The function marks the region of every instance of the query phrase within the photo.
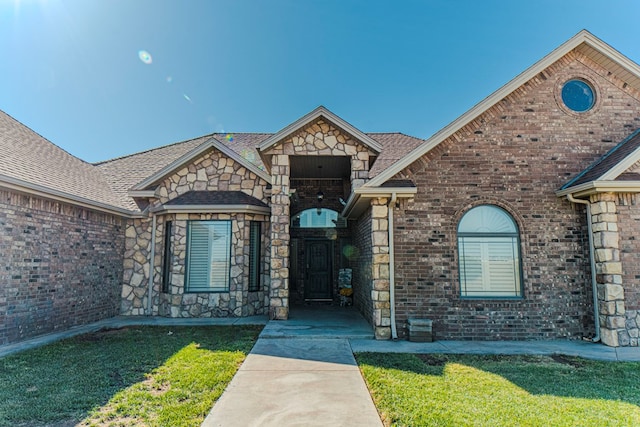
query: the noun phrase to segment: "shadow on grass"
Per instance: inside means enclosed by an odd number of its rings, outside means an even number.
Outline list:
[[[261,328],[252,326],[157,327],[142,326],[101,331],[68,339],[60,342],[0,359],[0,421],[0,426],[27,425],[66,425],[71,422],[79,422],[93,410],[108,404],[112,398],[120,392],[148,379],[150,373],[161,367],[186,348],[222,353],[239,353],[241,359],[248,353],[256,340]]]
[[[449,425],[513,425],[516,419],[520,425],[600,425],[603,416],[612,425],[640,425],[640,363],[601,362],[563,356],[478,356],[474,355],[359,353],[356,357],[379,408],[394,425],[438,425],[443,422]]]
[[[550,356],[459,355],[439,354],[403,354],[359,353],[357,357],[358,362],[388,369],[394,369],[412,372],[418,374],[442,376],[447,364],[455,363],[464,365],[500,376],[531,394],[590,399],[605,399],[623,401],[640,406],[640,362],[607,362],[587,360],[581,358],[558,355]]]

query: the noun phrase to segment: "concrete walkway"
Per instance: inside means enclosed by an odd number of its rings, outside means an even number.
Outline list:
[[[202,425],[206,427],[252,427],[317,426],[382,427],[382,423],[354,358],[348,339],[260,338],[235,376]]]

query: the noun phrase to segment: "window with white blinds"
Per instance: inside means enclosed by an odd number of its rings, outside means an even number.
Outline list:
[[[461,297],[522,297],[521,270],[520,266],[519,233],[515,222],[507,212],[496,206],[484,205],[473,208],[464,215],[458,226],[458,239],[459,261],[461,292]]]
[[[231,221],[188,221],[188,238],[186,282],[186,292],[220,292],[229,290],[231,231]]]

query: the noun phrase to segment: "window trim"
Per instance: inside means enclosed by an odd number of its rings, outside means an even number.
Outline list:
[[[225,293],[230,291],[230,284],[232,256],[231,250],[233,245],[232,220],[189,220],[187,223],[187,242],[185,262],[185,266],[184,293]],[[192,256],[192,231],[194,223],[224,223],[226,226],[226,235],[228,240],[228,244],[226,250],[226,273],[224,286],[212,286],[211,282],[212,278],[211,265],[208,265],[209,288],[192,288],[190,285],[190,275]],[[211,249],[212,240],[208,240],[208,250]]]
[[[512,214],[502,207],[494,204],[481,204],[472,207],[467,210],[458,221],[457,226],[458,277],[459,287],[459,295],[461,299],[470,300],[520,300],[524,299],[524,289],[522,263],[522,250],[520,234],[520,227]],[[517,265],[514,267],[515,279],[513,295],[496,295],[488,293],[484,295],[465,295],[466,283],[463,279],[466,275],[463,264],[463,251],[465,238],[508,238],[513,239],[511,243],[512,247],[517,251],[513,260]],[[474,210],[483,207],[489,207],[499,209],[502,213],[506,215],[511,222],[515,230],[514,232],[459,232],[460,224],[467,215]]]

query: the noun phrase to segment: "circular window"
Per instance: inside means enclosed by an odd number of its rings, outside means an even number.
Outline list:
[[[573,79],[568,81],[563,85],[561,93],[563,103],[571,110],[577,112],[585,112],[591,109],[595,103],[595,91],[589,84],[582,80]]]

